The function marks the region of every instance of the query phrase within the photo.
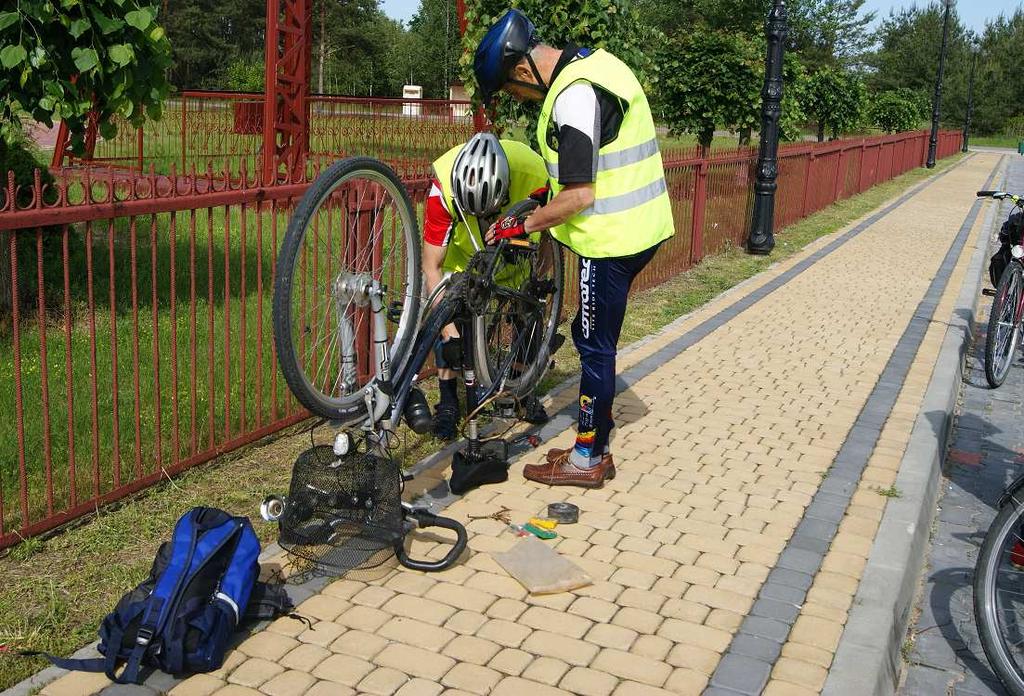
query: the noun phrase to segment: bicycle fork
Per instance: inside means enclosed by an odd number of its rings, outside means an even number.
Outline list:
[[[342,274],[335,281],[334,293],[340,351],[339,375],[343,385],[356,385],[357,372],[356,357],[356,336],[348,308],[351,304],[360,308],[369,307],[372,318],[372,339],[374,347],[374,378],[363,389],[363,396],[367,406],[367,424],[370,428],[384,417],[390,405],[390,389],[386,386],[382,390],[381,385],[389,385],[391,378],[391,370],[387,320],[384,304],[384,289],[379,281],[366,274]]]

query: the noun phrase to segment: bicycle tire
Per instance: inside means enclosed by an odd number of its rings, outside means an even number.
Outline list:
[[[562,299],[565,293],[565,265],[562,255],[562,247],[547,232],[540,238],[541,254],[548,254],[555,287],[554,293],[549,299],[536,352],[517,376],[499,376],[501,359],[490,347],[487,317],[482,315],[474,316],[473,347],[477,375],[482,386],[488,389],[504,378],[504,391],[514,398],[523,398],[532,393],[546,373],[551,360],[551,344],[558,329],[562,308]]]
[[[985,373],[988,384],[993,388],[998,388],[1003,384],[1013,362],[1013,358],[1019,343],[1021,330],[1018,317],[1011,317],[1012,326],[1010,335],[1001,348],[999,339],[1004,335],[999,332],[1005,326],[1007,309],[1012,313],[1020,306],[1021,294],[1024,289],[1024,283],[1022,277],[1022,268],[1019,262],[1011,261],[1002,274],[993,299],[988,323],[985,352]]]
[[[397,327],[389,322],[391,374],[399,373],[412,343],[418,322],[421,285],[419,231],[416,214],[405,188],[393,169],[373,158],[357,157],[338,161],[323,171],[301,197],[291,218],[277,258],[272,313],[276,355],[284,379],[299,403],[315,415],[334,421],[350,421],[364,416],[367,411],[361,390],[375,376],[365,371],[363,383],[340,394],[326,393],[341,381],[341,375],[326,389],[319,388],[320,372],[310,377],[305,370],[309,355],[299,355],[312,322],[313,348],[317,347],[319,307],[326,305],[329,316],[334,302],[334,315],[362,312],[364,319],[367,311],[358,309],[350,302],[341,311],[336,297],[317,297],[314,289],[312,310],[305,310],[305,293],[298,314],[303,326],[297,326],[292,293],[301,286],[300,292],[308,293],[308,254],[303,253],[313,231],[313,281],[315,286],[318,270],[318,256],[323,244],[320,235],[320,214],[325,213],[328,240],[325,264],[334,261],[332,214],[350,215],[370,211],[369,224],[354,223],[347,216],[337,227],[347,235],[337,249],[353,267],[352,273],[364,272],[385,283],[384,267],[399,244],[404,263],[396,275],[402,288],[389,288],[385,298],[385,308],[393,299],[402,298]],[[377,234],[378,226],[383,233],[389,208],[378,204],[377,191],[389,194],[394,206],[391,247],[386,249],[384,240],[365,238],[360,241],[359,235]],[[323,334],[332,341],[327,344],[327,357],[317,356],[315,365],[328,363],[334,339],[328,327]],[[356,319],[357,327],[348,326],[354,351],[358,350],[358,332],[362,326]],[[359,180],[375,185],[366,200],[359,188]],[[352,190],[359,191],[359,198],[352,207]],[[301,281],[296,279],[301,264]],[[332,205],[339,200],[341,204],[332,210]],[[346,334],[338,327],[339,337]],[[352,187],[346,191],[343,187],[351,183]]]
[[[1010,693],[1016,696],[1024,696],[1024,675],[1011,658],[1000,627],[999,610],[996,593],[999,563],[1003,555],[1003,546],[1009,534],[1020,527],[1024,506],[1012,500],[1002,507],[986,534],[974,572],[973,585],[973,600],[976,623],[980,641],[990,666]]]

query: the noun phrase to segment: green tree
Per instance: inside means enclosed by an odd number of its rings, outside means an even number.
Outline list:
[[[789,20],[787,50],[797,52],[806,64],[827,65],[854,63],[869,49],[873,41],[873,36],[869,28],[875,17],[875,13],[862,11],[865,0],[790,0],[786,3]],[[763,36],[765,20],[772,4],[771,0],[677,0],[671,3],[660,0],[636,0],[637,10],[643,21],[669,35],[703,30],[707,28],[731,33],[736,32],[752,36]]]
[[[380,35],[383,24],[393,23],[385,17],[380,9],[378,0],[315,0],[313,10],[314,18],[312,56],[312,91],[319,93],[332,91],[331,83],[341,77],[341,91],[362,95],[371,94],[381,95],[394,93],[385,72],[379,68],[383,55],[391,48]],[[361,82],[354,82],[357,76]]]
[[[415,83],[424,86],[424,96],[434,98],[447,98],[449,88],[459,73],[458,63],[461,51],[459,31],[455,0],[420,0],[418,11],[409,22],[408,30],[414,41],[409,45],[415,52],[414,60],[410,62],[410,72]]]
[[[1024,111],[1024,82],[1021,78],[1021,67],[1024,63],[1024,7],[1019,7],[1010,15],[1002,15],[988,23],[979,43],[979,52],[975,85],[973,122],[975,131],[983,133],[1010,133],[1010,120]]]
[[[761,64],[763,60],[758,44],[738,34],[715,31],[703,31],[672,37],[657,60],[660,77],[658,100],[661,116],[672,132],[687,132],[696,135],[701,147],[710,147],[716,128],[749,129],[757,123],[757,110],[751,107],[759,103]]]
[[[827,67],[817,71],[806,80],[801,91],[801,104],[805,113],[817,123],[817,138],[819,142],[823,141],[827,132],[833,140],[843,133],[855,129],[863,120],[866,96],[866,88],[860,76],[847,70]]]
[[[878,46],[873,55],[869,56],[868,63],[874,69],[869,78],[869,85],[873,90],[880,91],[907,88],[930,95],[933,88],[937,69],[942,31],[942,18],[943,10],[940,4],[933,3],[923,7],[914,6],[898,11],[893,11],[884,19],[878,32]],[[966,48],[966,30],[954,8],[950,15],[948,57],[954,57]],[[956,67],[951,60],[947,65],[946,80],[956,79]]]
[[[920,98],[912,90],[903,89],[880,92],[873,95],[868,108],[868,117],[873,125],[886,132],[893,133],[915,130],[920,126],[924,115]]]
[[[266,3],[262,0],[170,0],[164,4],[167,9],[164,21],[173,51],[173,64],[169,74],[172,84],[181,89],[212,88],[224,89],[227,68],[233,61],[264,55]],[[80,0],[90,4],[92,0]],[[117,0],[105,0],[112,3]]]
[[[63,0],[59,3],[42,0],[20,0],[14,8],[0,12],[0,122],[9,141],[20,131],[20,115],[26,112],[37,121],[50,125],[59,118],[67,124],[72,135],[72,148],[79,153],[83,149],[86,117],[95,108],[103,135],[112,136],[115,129],[110,118],[121,116],[140,126],[147,112],[151,118],[159,118],[162,104],[168,92],[165,70],[170,63],[170,47],[163,28],[156,23],[157,7],[135,0]]]

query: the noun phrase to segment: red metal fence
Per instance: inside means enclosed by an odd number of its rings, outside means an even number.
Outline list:
[[[169,174],[172,163],[180,173],[194,166],[202,172],[213,161],[219,170],[226,164],[235,175],[244,160],[250,173],[260,171],[263,145],[264,95],[260,93],[185,91],[165,104],[163,118],[135,129],[120,121],[117,135],[108,141],[98,137],[91,156],[79,160],[64,148],[55,149],[53,166],[99,165],[144,171],[152,164],[158,173]],[[339,158],[355,154],[382,159],[402,174],[426,167],[439,153],[467,140],[475,132],[470,101],[350,97],[320,95],[309,98],[310,120],[309,151],[312,156]]]
[[[55,185],[15,188],[12,174],[0,190],[0,378],[10,386],[0,396],[0,490],[0,548],[45,531],[227,451],[270,434],[307,417],[291,397],[277,371],[270,325],[270,304],[274,261],[291,207],[307,186],[304,182],[262,186],[251,158],[257,151],[215,139],[217,129],[242,117],[235,110],[193,105],[188,97],[181,110],[195,135],[159,146],[151,136],[144,158],[167,152],[169,175],[68,169],[58,173]],[[741,243],[747,230],[756,151],[746,150],[701,157],[682,151],[666,153],[666,173],[678,232],[637,280],[637,290],[659,284],[726,246]],[[928,134],[907,134],[782,148],[776,223],[780,227],[923,163]],[[429,127],[414,158],[430,159],[472,127],[468,114],[423,105]],[[378,138],[382,148],[403,135],[399,111],[359,136],[359,144]],[[406,171],[409,191],[420,208],[429,184],[422,161]],[[332,132],[313,135],[325,153],[350,154],[353,146]],[[138,156],[127,137],[111,142],[107,162],[129,161]],[[349,100],[329,99],[322,105],[331,120],[355,118]],[[230,156],[223,174],[195,169],[198,157]],[[941,133],[939,158],[959,151],[959,132]]]

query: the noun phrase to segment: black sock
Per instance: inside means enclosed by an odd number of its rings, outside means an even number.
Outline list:
[[[458,380],[455,377],[450,379],[439,379],[440,406],[457,410],[459,405],[457,391]]]

